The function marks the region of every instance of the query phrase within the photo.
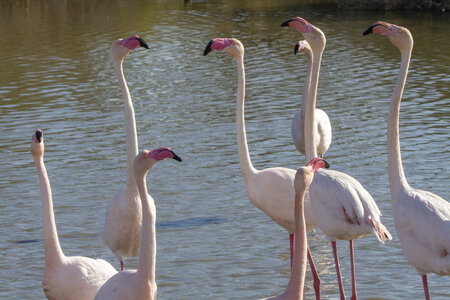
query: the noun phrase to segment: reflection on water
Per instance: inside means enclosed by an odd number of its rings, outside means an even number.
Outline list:
[[[0,289],[1,299],[43,299],[41,280],[43,264],[41,208],[36,173],[29,150],[30,137],[37,126],[46,134],[46,163],[52,185],[57,225],[64,254],[105,258],[118,267],[116,259],[97,237],[103,226],[107,201],[125,181],[125,136],[122,98],[107,50],[114,39],[137,33],[149,42],[150,50],[135,51],[126,58],[124,68],[135,107],[140,149],[171,146],[184,159],[182,164],[163,162],[152,169],[148,179],[149,191],[156,201],[158,226],[157,279],[160,299],[233,298],[253,299],[276,294],[285,289],[289,276],[288,234],[252,205],[247,197],[238,161],[235,131],[236,66],[227,54],[202,57],[203,47],[213,37],[236,37],[246,46],[247,95],[246,112],[248,141],[253,164],[259,169],[276,166],[296,168],[305,161],[295,150],[290,137],[290,122],[299,105],[307,58],[292,53],[293,46],[301,36],[295,31],[280,27],[281,22],[296,15],[303,16],[322,29],[327,36],[318,93],[318,105],[329,114],[333,128],[333,142],[326,156],[333,167],[357,178],[374,197],[384,215],[383,221],[395,237],[393,241],[381,246],[372,235],[355,242],[358,293],[362,299],[421,299],[423,295],[420,278],[401,253],[392,218],[387,174],[386,137],[388,103],[400,62],[399,52],[386,39],[361,36],[368,25],[380,19],[408,27],[414,35],[415,46],[401,111],[401,145],[406,174],[412,186],[432,191],[449,200],[448,192],[450,135],[448,130],[450,118],[449,89],[450,43],[447,36],[449,22],[445,15],[404,12],[355,12],[335,11],[332,1],[223,1],[3,1],[0,5],[0,32],[4,42],[0,44],[0,105],[2,136],[0,147],[2,156],[0,186],[3,198],[0,204],[0,225],[4,228],[0,252],[4,285]],[[317,229],[308,240],[320,274],[324,299],[336,299],[338,294],[330,244]],[[449,299],[448,278],[430,274],[429,283],[433,299]],[[346,292],[350,293],[348,242],[338,242]],[[311,273],[307,271],[306,298],[314,296]],[[127,260],[128,268],[136,267],[137,258]]]

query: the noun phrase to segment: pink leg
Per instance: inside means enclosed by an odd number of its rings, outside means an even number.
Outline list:
[[[124,269],[124,264],[122,260],[120,262],[121,267],[121,271],[125,270]]]
[[[424,287],[425,297],[426,300],[430,300],[429,292],[428,287],[427,279],[427,275],[425,274],[426,275],[422,275],[423,287]]]
[[[307,255],[308,259],[311,269],[313,276],[314,283],[313,284],[315,291],[316,296],[316,300],[320,300],[320,284],[321,282],[319,276],[315,267],[314,262],[311,255],[309,247],[307,249]]]
[[[338,254],[337,256],[336,242],[334,241],[332,241],[332,246],[335,263],[337,275],[338,282],[340,293],[340,298],[341,300],[345,300],[345,294],[343,286],[342,281],[339,263]]]
[[[356,281],[355,274],[354,259],[354,255],[353,240],[350,240],[349,243],[350,249],[351,267],[352,285],[352,295],[351,300],[357,300]]]
[[[294,247],[294,235],[292,234],[288,235],[290,236],[290,264],[292,270],[293,255]]]

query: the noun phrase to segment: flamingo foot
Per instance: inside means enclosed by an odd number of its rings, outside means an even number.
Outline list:
[[[309,247],[307,247],[307,255],[308,259],[311,269],[313,277],[313,284],[316,296],[316,300],[320,300],[321,299],[320,294],[320,287],[321,281],[318,274],[313,260],[311,255]]]
[[[429,289],[428,291],[427,275],[425,274],[426,275],[422,275],[423,287],[424,287],[425,297],[426,300],[430,300]]]
[[[121,267],[121,271],[124,271],[124,263],[121,259],[120,263]]]

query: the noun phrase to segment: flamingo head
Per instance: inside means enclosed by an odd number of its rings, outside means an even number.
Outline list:
[[[377,34],[383,35],[389,38],[389,39],[395,46],[401,50],[408,50],[412,49],[413,44],[413,40],[412,36],[410,32],[407,28],[381,21],[377,21],[364,31],[362,35],[367,35],[372,33]]]
[[[169,158],[176,160],[180,162],[183,160],[169,148],[165,147],[161,147],[163,148],[158,148],[150,151],[148,150],[144,150],[139,153],[134,160],[133,167],[135,172],[135,176],[145,176],[150,169],[159,161]]]
[[[149,49],[149,47],[145,40],[140,37],[136,35],[134,35],[124,39],[119,39],[113,42],[111,47],[110,50],[110,55],[112,59],[116,61],[120,61],[123,60],[126,55],[133,50],[139,46],[144,48]]]
[[[308,42],[306,40],[302,40],[297,42],[294,48],[294,52],[295,56],[298,52],[302,52],[305,53],[309,55],[313,54],[312,53],[311,47],[310,47]]]
[[[311,24],[303,18],[299,17],[295,17],[286,21],[281,24],[281,26],[285,26],[292,27],[299,31],[305,38],[310,45],[312,49],[316,49],[322,52],[325,47],[326,43],[326,38],[323,32],[317,27]]]
[[[203,55],[205,56],[210,52],[214,50],[222,50],[228,53],[234,57],[234,58],[241,57],[244,55],[244,48],[242,44],[239,40],[232,38],[213,38],[207,45],[204,50]]]
[[[316,157],[317,158],[313,158],[306,166],[310,171],[310,172],[314,173],[321,168],[330,168],[330,165],[324,160],[322,158]]]
[[[306,192],[307,189],[311,183],[313,179],[314,175],[318,169],[323,168],[329,168],[329,164],[321,158],[315,158],[310,161],[307,165],[299,168],[296,173],[294,181],[294,186],[296,194],[296,197],[301,194]]]
[[[35,156],[43,156],[44,150],[44,138],[42,130],[38,128],[35,132],[32,137],[31,147],[31,151],[34,157]]]

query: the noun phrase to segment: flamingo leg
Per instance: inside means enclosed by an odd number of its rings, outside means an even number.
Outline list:
[[[294,245],[294,236],[293,234],[289,234],[290,240],[290,264],[292,270],[293,257]]]
[[[121,267],[121,271],[125,270],[124,269],[124,263],[122,259],[120,262]]]
[[[340,298],[341,300],[345,300],[345,294],[342,281],[339,263],[338,254],[337,256],[336,242],[334,241],[332,241],[332,246],[335,263],[336,270],[337,274],[337,278],[340,292]]]
[[[352,285],[352,295],[351,300],[357,300],[356,281],[354,262],[354,255],[353,240],[349,240],[350,255],[351,261],[351,267]]]
[[[313,284],[315,291],[316,296],[316,300],[320,300],[320,284],[321,282],[319,276],[315,267],[314,262],[311,255],[309,247],[307,247],[307,255],[308,259],[311,269],[313,277],[314,282]]]
[[[425,274],[426,275],[422,275],[423,287],[424,287],[425,297],[426,300],[430,300],[429,289],[428,291],[427,275]]]

